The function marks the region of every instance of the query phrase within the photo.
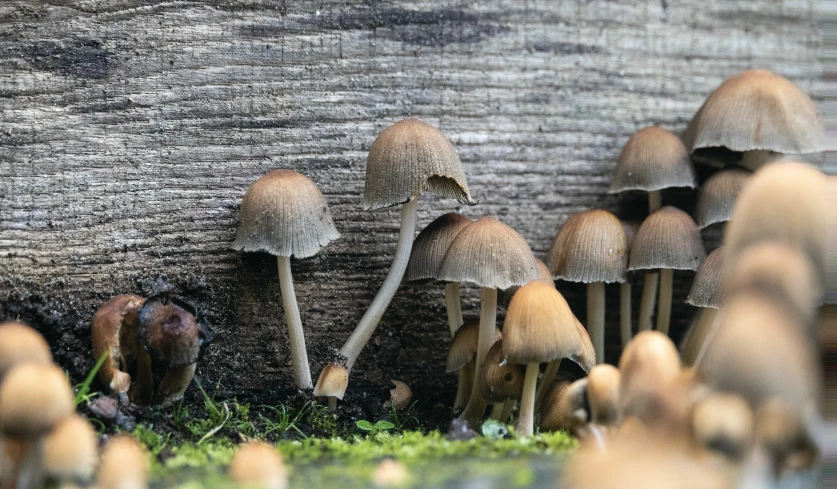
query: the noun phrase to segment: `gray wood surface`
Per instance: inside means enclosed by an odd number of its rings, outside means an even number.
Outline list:
[[[397,234],[398,210],[364,212],[361,205],[366,152],[378,131],[405,116],[417,116],[439,127],[458,147],[477,206],[464,209],[454,201],[425,196],[420,203],[420,226],[445,211],[460,210],[471,216],[494,215],[519,230],[541,257],[558,227],[571,213],[591,207],[607,207],[623,217],[642,218],[645,202],[641,195],[609,196],[605,193],[618,151],[633,131],[652,123],[680,132],[708,93],[725,78],[749,67],[768,68],[789,77],[821,103],[823,96],[822,34],[815,0],[711,0],[359,2],[98,0],[18,2],[3,0],[0,11],[0,319],[20,316],[48,334],[60,362],[77,378],[89,367],[89,323],[96,308],[115,293],[148,293],[162,282],[208,311],[217,339],[197,373],[229,393],[266,392],[292,384],[274,259],[266,255],[244,256],[227,249],[234,238],[238,205],[249,183],[270,170],[284,167],[305,173],[321,187],[343,237],[319,256],[292,264],[315,377],[332,347],[339,348],[365,310],[388,269]],[[403,286],[353,374],[375,384],[394,376],[413,384],[417,400],[451,392],[453,377],[443,375],[448,336],[440,285]],[[682,304],[691,275],[677,275],[673,334],[677,339],[694,311]],[[617,287],[608,291],[608,360],[618,360]],[[561,285],[580,319],[584,320],[583,288]],[[695,194],[675,191],[664,196],[691,211]],[[466,290],[465,315],[477,313],[478,292]],[[706,234],[711,249],[719,236],[716,229]]]

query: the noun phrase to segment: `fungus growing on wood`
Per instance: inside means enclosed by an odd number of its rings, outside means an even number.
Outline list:
[[[130,294],[123,294],[114,297],[98,309],[93,318],[91,332],[94,358],[98,359],[107,353],[108,357],[102,365],[98,374],[100,381],[114,393],[127,393],[131,388],[131,398],[142,403],[150,402],[153,388],[150,371],[151,367],[147,352],[141,347],[138,336],[139,310],[145,302],[145,298]],[[142,384],[132,386],[132,378],[130,374],[122,369],[133,363],[137,363],[138,375],[142,380],[134,379]]]
[[[446,369],[447,373],[460,372],[460,377],[460,387],[468,387],[458,390],[454,405],[454,410],[463,408],[468,404],[474,379],[476,356],[479,342],[480,320],[472,320],[462,326],[456,333],[453,339],[447,356]],[[500,330],[495,327],[494,342],[502,337]]]
[[[479,380],[480,391],[485,399],[490,403],[495,403],[490,418],[503,423],[508,419],[514,406],[515,401],[521,397],[525,372],[522,366],[507,361],[503,353],[502,338],[490,348],[480,373]]]
[[[102,453],[96,485],[97,489],[144,489],[148,488],[149,470],[148,454],[145,449],[139,442],[129,435],[119,435],[111,439],[105,446]]]
[[[43,464],[44,473],[47,479],[58,483],[62,488],[66,484],[78,484],[85,487],[92,480],[98,461],[98,437],[91,424],[83,417],[76,415],[71,415],[60,421],[44,439]]]
[[[411,118],[400,121],[380,133],[371,147],[367,160],[363,205],[370,211],[402,204],[400,230],[393,263],[379,291],[360,321],[340,351],[345,361],[345,370],[350,371],[358,356],[373,334],[400,284],[408,264],[415,232],[418,195],[427,190],[442,196],[455,198],[463,204],[475,204],[471,197],[457,153],[450,141],[437,129],[417,119]],[[318,396],[325,395],[319,387],[322,380],[322,375],[313,393]]]
[[[807,154],[825,151],[826,147],[825,127],[813,101],[792,82],[767,70],[747,70],[726,80],[710,95],[696,113],[684,134],[684,139],[695,160],[716,165],[739,164],[755,171],[765,163],[781,158],[785,154]]]
[[[282,458],[276,448],[264,442],[250,442],[240,446],[230,462],[229,471],[230,478],[240,487],[254,489],[285,489],[288,484],[288,474]]]
[[[294,288],[290,261],[291,257],[302,259],[316,255],[321,249],[341,236],[335,227],[327,204],[315,183],[301,174],[287,170],[275,170],[260,178],[249,187],[242,200],[237,238],[232,245],[233,249],[249,252],[266,252],[277,256],[279,280],[285,320],[287,325],[294,381],[299,389],[309,389],[313,388],[305,343],[304,333]]]
[[[505,289],[515,285],[521,285],[538,279],[538,269],[537,262],[527,243],[516,231],[492,217],[483,217],[471,224],[461,231],[450,246],[443,261],[439,276],[441,280],[475,283],[481,288],[480,327],[475,369],[475,378],[477,378],[488,351],[495,341],[494,336],[497,302],[497,289]],[[467,405],[460,418],[473,423],[482,419],[487,403],[478,390],[478,382],[473,382],[473,388]]]
[[[52,354],[46,341],[41,334],[32,328],[20,322],[12,321],[0,323],[0,382],[13,367],[21,364],[32,363],[47,365],[52,364]]]
[[[719,393],[714,393],[696,403],[692,416],[692,430],[698,444],[707,450],[719,453],[731,461],[735,462],[740,461],[748,451],[752,442],[754,420],[752,410],[745,400],[735,395]]]
[[[710,177],[699,189],[695,215],[698,226],[702,229],[714,224],[729,221],[732,215],[735,202],[740,192],[748,180],[752,176],[752,172],[741,168],[731,167],[720,170]]]

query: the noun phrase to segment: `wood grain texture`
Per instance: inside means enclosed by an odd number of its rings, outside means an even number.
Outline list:
[[[621,217],[641,219],[646,207],[643,194],[605,195],[616,158],[631,132],[651,123],[681,132],[706,95],[727,77],[747,68],[768,68],[788,77],[823,105],[822,33],[815,0],[623,0],[373,2],[84,0],[20,2],[6,0],[0,10],[0,318],[20,316],[46,333],[61,364],[78,377],[91,365],[89,324],[95,309],[116,293],[148,293],[166,279],[174,290],[208,311],[216,337],[197,373],[230,393],[267,392],[292,384],[274,257],[231,252],[240,200],[249,184],[272,169],[287,168],[303,173],[320,186],[343,237],[314,258],[293,262],[295,284],[315,373],[346,338],[373,297],[388,268],[397,237],[398,209],[366,212],[361,205],[366,152],[379,131],[401,118],[414,115],[442,129],[459,151],[477,207],[463,208],[455,200],[424,196],[420,203],[420,227],[446,211],[462,210],[471,217],[493,214],[519,231],[542,259],[558,226],[573,212],[604,206]],[[452,402],[455,376],[443,376],[448,338],[441,286],[404,284],[352,376],[374,384],[394,376],[411,384],[417,400],[443,390]],[[683,303],[692,274],[675,275],[674,336],[677,340],[694,310]],[[618,360],[618,287],[607,288],[608,361]],[[584,288],[559,283],[578,317],[584,322]],[[663,197],[692,212],[696,192],[678,190]],[[466,318],[478,312],[478,290],[468,289],[463,302]],[[714,247],[720,233],[711,229],[704,233]]]

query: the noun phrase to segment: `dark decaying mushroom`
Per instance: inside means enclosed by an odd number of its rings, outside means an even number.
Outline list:
[[[521,397],[525,372],[522,366],[507,361],[503,353],[502,339],[499,339],[489,350],[479,378],[480,391],[485,399],[495,405],[490,418],[503,422],[507,421],[517,399]]]

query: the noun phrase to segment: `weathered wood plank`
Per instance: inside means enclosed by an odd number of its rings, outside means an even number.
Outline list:
[[[814,0],[601,1],[562,0],[417,2],[111,1],[4,2],[0,8],[0,318],[20,315],[43,329],[57,348],[56,356],[78,377],[89,364],[89,321],[96,307],[114,293],[147,292],[165,275],[177,291],[210,311],[217,339],[199,373],[236,394],[290,385],[291,378],[273,258],[231,253],[239,202],[249,183],[273,168],[292,168],[305,174],[320,185],[344,237],[314,259],[294,263],[295,279],[315,372],[352,329],[386,273],[397,235],[397,211],[364,212],[360,206],[366,153],[378,130],[408,115],[418,116],[443,129],[459,149],[478,207],[463,209],[454,201],[424,196],[419,207],[422,226],[444,211],[461,210],[472,216],[492,213],[519,230],[541,256],[558,226],[573,212],[600,205],[627,217],[642,218],[643,198],[604,194],[618,151],[632,131],[651,123],[681,131],[702,100],[723,79],[747,67],[769,68],[790,78],[820,101],[823,95],[822,34]],[[440,383],[447,334],[440,287],[408,285],[399,292],[372,343],[356,365],[356,376],[376,383],[395,376],[414,384],[418,398]],[[692,311],[682,304],[690,276],[678,277],[674,335],[678,338]],[[617,356],[616,290],[608,290],[609,360]],[[563,286],[580,318],[584,318],[583,288]],[[682,192],[668,196],[689,209],[694,194]],[[465,311],[473,316],[479,295],[469,290]],[[451,376],[440,384],[450,390]]]

